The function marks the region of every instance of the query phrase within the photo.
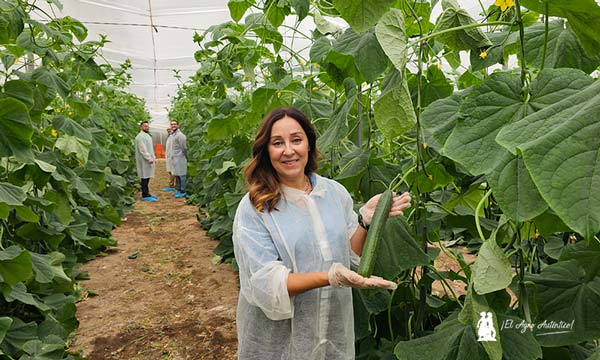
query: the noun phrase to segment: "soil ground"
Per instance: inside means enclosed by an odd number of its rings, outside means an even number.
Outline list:
[[[86,296],[77,305],[80,325],[71,349],[91,360],[121,359],[125,360],[184,359],[235,359],[237,342],[235,320],[239,280],[228,264],[214,264],[211,260],[214,255],[212,250],[218,244],[209,238],[196,219],[199,210],[194,206],[185,204],[184,199],[175,199],[170,192],[160,191],[169,184],[163,159],[158,161],[155,178],[150,181],[151,192],[159,197],[157,202],[136,201],[134,210],[126,215],[126,220],[112,233],[119,246],[107,249],[106,254],[83,265],[81,270],[89,272],[91,279],[82,283]]]

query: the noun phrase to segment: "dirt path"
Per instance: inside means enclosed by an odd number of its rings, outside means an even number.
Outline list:
[[[91,279],[82,283],[87,295],[77,306],[80,325],[72,348],[91,360],[121,359],[125,360],[182,359],[236,359],[236,341],[235,314],[238,292],[237,275],[232,272],[229,265],[212,263],[212,249],[218,244],[209,238],[196,220],[197,207],[184,204],[184,199],[174,199],[171,193],[160,191],[168,182],[163,161],[159,160],[156,177],[150,181],[151,192],[159,197],[156,203],[137,201],[134,210],[126,215],[127,219],[112,233],[119,246],[108,249],[106,256],[100,257],[82,266],[82,270],[89,272]],[[129,259],[131,254],[137,254],[137,258]]]

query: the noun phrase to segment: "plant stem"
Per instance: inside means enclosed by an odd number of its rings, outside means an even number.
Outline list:
[[[475,220],[478,233],[482,241],[486,240],[481,228],[479,217],[479,212],[480,212],[483,205],[492,192],[490,188],[485,194],[478,204],[475,211]]]
[[[524,28],[520,8],[520,0],[515,0],[515,7],[517,20],[517,24],[519,28],[520,40],[521,67],[521,83],[524,88],[526,84],[526,66],[524,36]]]
[[[541,72],[544,68],[546,56],[548,41],[549,29],[548,8],[548,1],[543,4],[545,5],[544,12],[544,29],[545,27],[544,36],[544,42],[542,52],[542,57],[540,69]]]
[[[529,307],[528,296],[527,291],[524,280],[525,263],[524,262],[523,249],[518,253],[519,255],[519,289],[520,295],[519,299],[524,315],[525,319],[529,325],[532,323],[530,310]]]
[[[415,42],[411,42],[406,46],[411,46],[419,42],[423,42],[435,37],[441,35],[455,31],[462,30],[466,30],[479,27],[486,26],[503,25],[512,26],[513,24],[512,22],[500,21],[493,21],[495,22],[477,23],[460,26],[448,29],[433,33],[423,37],[418,38]]]

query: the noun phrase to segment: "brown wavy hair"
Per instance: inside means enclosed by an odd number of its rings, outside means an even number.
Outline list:
[[[318,152],[316,146],[316,132],[314,127],[305,114],[296,108],[288,107],[281,107],[273,110],[264,118],[255,138],[253,146],[253,157],[247,165],[244,174],[244,178],[249,186],[249,198],[256,210],[260,212],[266,209],[270,212],[274,210],[282,195],[279,177],[278,176],[270,161],[268,149],[273,124],[277,121],[287,116],[294,119],[300,124],[307,136],[309,144],[309,148],[308,161],[303,172],[307,175],[317,170],[318,165],[317,160]]]

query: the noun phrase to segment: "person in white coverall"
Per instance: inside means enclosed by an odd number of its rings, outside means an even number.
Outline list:
[[[242,360],[290,359],[307,360],[354,359],[354,336],[352,294],[350,287],[358,288],[379,287],[394,289],[396,284],[375,276],[364,278],[350,269],[358,266],[368,227],[380,195],[376,195],[361,208],[362,220],[360,226],[350,195],[341,184],[316,174],[317,164],[316,134],[314,128],[304,114],[293,108],[279,108],[266,116],[256,136],[253,147],[253,156],[246,168],[244,175],[250,189],[238,206],[233,225],[233,240],[236,260],[239,267],[240,291],[237,312],[238,346],[238,358]],[[397,216],[410,206],[410,195],[406,193],[394,197],[389,216]]]
[[[149,181],[154,175],[156,159],[154,151],[152,138],[149,133],[149,123],[143,120],[140,124],[140,131],[135,139],[135,147],[136,151],[135,155],[136,161],[136,167],[138,176],[141,180],[142,201],[155,201],[157,200],[155,196],[150,194],[149,189]]]
[[[170,167],[172,175],[176,177],[176,191],[173,195],[178,198],[186,196],[186,186],[187,164],[187,151],[186,136],[182,133],[176,120],[171,120],[170,125],[172,130],[169,154]]]

